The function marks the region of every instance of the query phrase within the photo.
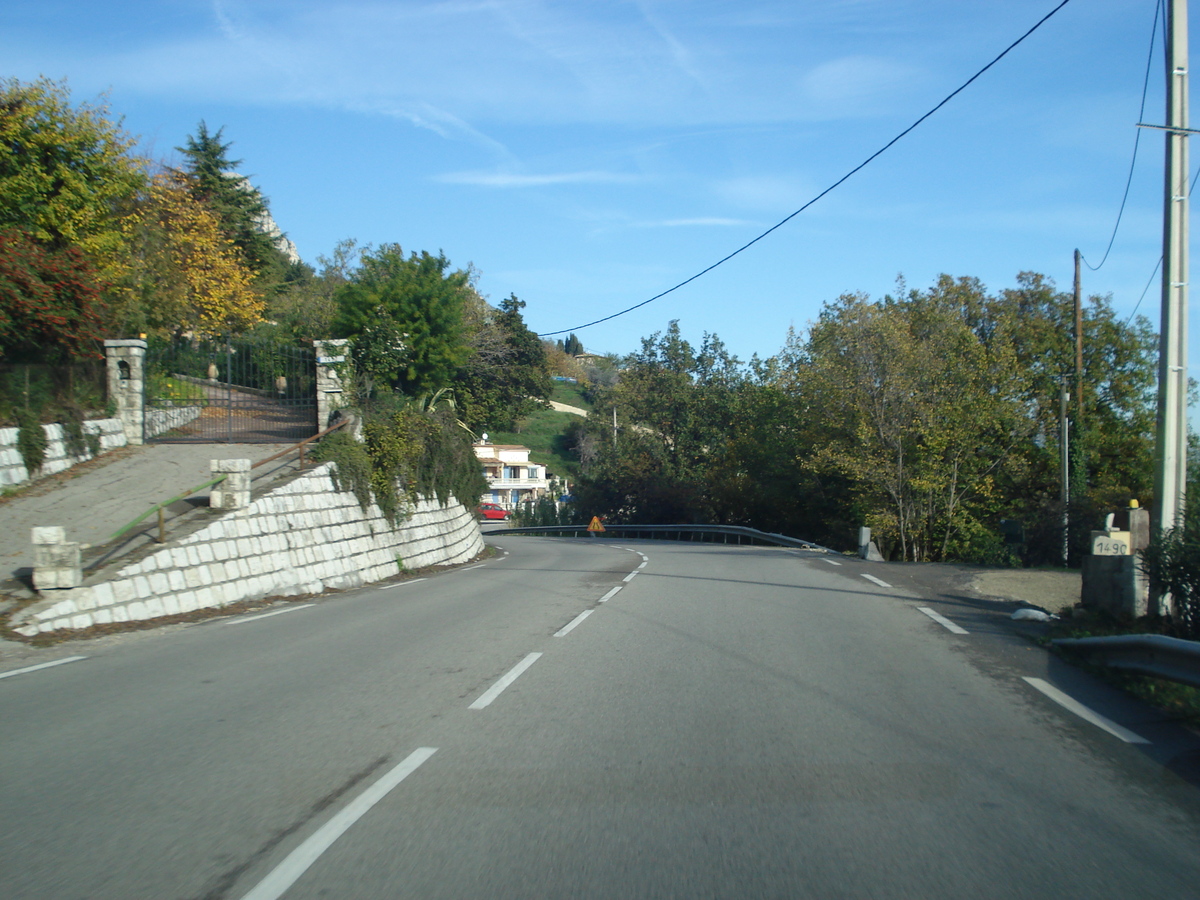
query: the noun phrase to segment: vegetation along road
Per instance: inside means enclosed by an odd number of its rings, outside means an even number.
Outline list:
[[[5,898],[91,898],[670,897],[1193,897],[1200,878],[1200,799],[1195,768],[1200,739],[1006,632],[885,580],[891,567],[778,548],[503,537],[483,564],[235,617],[53,650],[60,665],[5,673],[0,682],[0,823]]]

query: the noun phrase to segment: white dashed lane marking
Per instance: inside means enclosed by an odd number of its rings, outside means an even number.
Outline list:
[[[367,812],[435,753],[438,748],[422,747],[412,753],[368,788],[303,842],[245,896],[241,900],[277,900],[320,858],[322,854]]]
[[[969,634],[966,630],[929,608],[925,607],[918,607],[917,610],[937,622],[949,631],[955,634]]]
[[[566,635],[595,611],[590,609],[582,612],[564,627],[554,634],[555,637],[562,637]]]
[[[892,585],[872,575],[864,573],[860,573],[861,577],[881,587],[887,588],[891,588]]]
[[[311,603],[297,605],[260,614],[223,620],[217,624],[226,626],[231,625],[239,625],[295,611],[301,609],[310,607],[316,605]]]
[[[21,668],[0,673],[0,679],[11,677],[57,666],[86,659],[86,656],[76,655]]]
[[[527,656],[467,708],[474,710],[480,710],[485,708],[489,705],[509,686],[535,662],[544,654],[540,652],[531,652]]]

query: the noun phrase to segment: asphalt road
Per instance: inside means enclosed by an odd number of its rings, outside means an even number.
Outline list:
[[[964,620],[968,634],[954,633],[955,606],[886,583],[889,568],[782,549],[502,537],[493,541],[511,554],[434,577],[86,647],[87,658],[0,678],[0,896],[8,898],[170,898],[847,897],[1195,897],[1200,866],[1200,738],[1106,690],[1015,637]],[[1024,679],[1059,689],[1108,719],[1094,725]],[[73,648],[63,645],[41,661],[67,660]]]

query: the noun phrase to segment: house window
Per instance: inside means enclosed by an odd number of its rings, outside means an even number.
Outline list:
[[[514,466],[506,466],[504,469],[504,475],[506,479],[513,480],[520,480],[520,467]]]
[[[528,478],[531,480],[535,480],[539,478],[538,469],[536,466],[530,466],[528,469]]]

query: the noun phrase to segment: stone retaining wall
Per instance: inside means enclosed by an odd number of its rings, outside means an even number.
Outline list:
[[[18,427],[0,428],[0,487],[19,485],[29,481],[30,477],[17,446]],[[64,438],[63,426],[59,424],[42,425],[47,437],[46,457],[36,477],[41,477],[63,471],[78,463],[93,458],[89,452],[81,456],[68,455]],[[127,445],[127,441],[121,421],[116,418],[86,421],[83,426],[84,433],[99,435],[101,453]]]
[[[144,436],[148,439],[190,423],[200,417],[204,407],[197,405],[177,405],[168,403],[160,406],[148,407],[144,409]]]
[[[453,499],[445,508],[436,501],[422,500],[410,519],[393,530],[373,504],[364,515],[352,493],[333,489],[329,462],[197,531],[116,572],[105,581],[76,588],[43,592],[43,599],[14,617],[13,628],[27,636],[54,630],[86,628],[96,624],[150,619],[267,597],[319,593],[327,589],[347,589],[395,576],[403,570],[467,562],[485,549],[479,526],[472,513]]]

